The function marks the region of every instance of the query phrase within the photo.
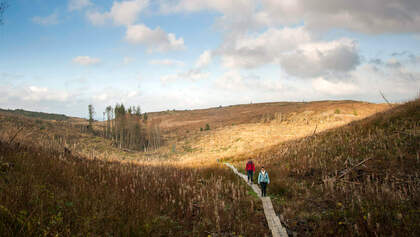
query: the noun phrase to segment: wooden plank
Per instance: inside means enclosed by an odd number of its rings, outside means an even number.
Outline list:
[[[288,237],[287,231],[286,230],[282,225],[279,218],[276,214],[273,207],[270,197],[261,197],[261,191],[258,185],[256,184],[249,184],[247,178],[247,176],[239,172],[238,171],[234,166],[228,163],[225,163],[225,165],[232,169],[235,174],[236,174],[244,180],[254,191],[258,195],[261,200],[263,205],[264,211],[269,228],[271,230],[272,234],[273,237]]]

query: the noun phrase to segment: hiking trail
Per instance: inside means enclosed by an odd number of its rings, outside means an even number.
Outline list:
[[[276,214],[273,207],[270,197],[262,197],[261,195],[261,191],[257,184],[249,184],[246,175],[241,173],[232,165],[228,163],[224,164],[229,167],[251,187],[261,200],[263,204],[264,211],[269,228],[271,230],[272,234],[273,237],[288,237],[287,231],[286,230],[282,225],[279,218]]]

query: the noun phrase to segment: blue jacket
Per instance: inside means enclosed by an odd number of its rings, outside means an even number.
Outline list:
[[[261,171],[259,174],[258,179],[258,183],[265,182],[269,184],[270,182],[270,181],[267,171],[266,171],[264,175]]]

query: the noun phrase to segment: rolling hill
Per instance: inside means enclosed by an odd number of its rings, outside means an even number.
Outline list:
[[[61,234],[75,225],[86,234],[100,234],[135,233],[140,236],[168,234],[179,236],[190,234],[228,234],[250,232],[265,236],[267,229],[260,204],[242,182],[216,160],[229,161],[243,171],[244,163],[250,158],[254,159],[258,168],[264,165],[269,172],[272,181],[268,190],[277,213],[282,213],[282,221],[290,231],[302,236],[347,235],[372,235],[401,234],[414,236],[418,233],[419,173],[419,100],[402,105],[375,104],[353,101],[284,102],[228,106],[199,110],[150,112],[147,123],[159,124],[165,142],[157,149],[139,151],[120,148],[111,140],[100,136],[107,122],[95,122],[92,133],[83,128],[88,123],[82,119],[70,119],[62,121],[47,120],[9,113],[0,113],[0,136],[2,172],[0,188],[7,191],[0,195],[1,220],[0,227],[12,233],[19,229],[33,234],[42,229]],[[163,194],[151,197],[149,191],[154,188]],[[42,200],[49,208],[44,210],[35,200]],[[128,210],[144,210],[151,207],[141,215]],[[57,195],[58,199],[43,195],[43,192]],[[167,203],[160,210],[155,201]],[[170,211],[175,206],[186,213]],[[12,197],[17,193],[23,194],[14,201]],[[71,221],[75,214],[79,212],[79,219]],[[191,200],[184,195],[189,192],[193,194]],[[151,181],[153,185],[143,182],[143,178]],[[139,221],[123,221],[132,217]],[[104,223],[113,223],[110,230]],[[116,200],[124,200],[118,206]],[[75,183],[82,188],[74,189]],[[212,211],[218,205],[217,213]],[[109,207],[110,211],[100,211]],[[39,193],[38,197],[29,194]]]
[[[376,114],[360,121],[355,121],[345,126],[266,148],[251,151],[225,159],[241,168],[245,166],[245,162],[251,158],[255,160],[259,167],[264,166],[270,174],[272,183],[269,189],[274,198],[276,210],[284,215],[284,223],[302,236],[320,236],[331,235],[352,236],[382,236],[386,235],[399,236],[420,236],[419,220],[420,216],[419,204],[420,200],[420,99],[403,105],[395,106],[390,110]]]

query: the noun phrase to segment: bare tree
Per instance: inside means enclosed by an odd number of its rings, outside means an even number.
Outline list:
[[[92,124],[94,120],[94,118],[93,118],[95,113],[94,108],[92,104],[90,104],[88,105],[89,121],[89,130],[93,131],[91,130],[93,130]]]
[[[112,140],[114,145],[121,148],[125,148],[137,150],[146,150],[159,148],[163,142],[159,126],[159,122],[153,121],[146,123],[147,119],[147,114],[142,116],[140,106],[125,106],[122,104],[116,104],[115,107],[107,106],[104,114],[107,115],[107,121],[105,137]]]

